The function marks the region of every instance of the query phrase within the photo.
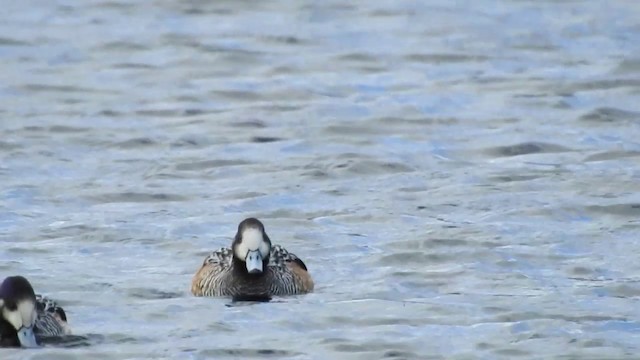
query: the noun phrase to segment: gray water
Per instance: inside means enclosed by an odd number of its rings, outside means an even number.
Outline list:
[[[634,1],[306,1],[4,1],[0,30],[0,275],[21,274],[65,307],[73,332],[90,340],[75,346],[50,346],[37,350],[0,350],[2,359],[442,359],[633,359],[640,350],[640,165],[640,2]],[[194,298],[189,292],[191,278],[208,252],[229,244],[239,221],[250,215],[262,219],[272,240],[304,259],[316,283],[315,293],[257,304],[233,303],[226,299]]]

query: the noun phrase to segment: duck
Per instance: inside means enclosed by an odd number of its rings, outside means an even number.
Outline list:
[[[194,296],[229,297],[241,300],[252,300],[269,299],[274,296],[281,296],[303,294],[312,292],[314,288],[314,282],[304,262],[294,254],[288,251],[282,246],[273,244],[266,232],[263,223],[255,218],[247,218],[240,222],[230,248],[224,247],[208,255],[201,266],[192,279],[191,291]]]
[[[0,347],[38,347],[41,339],[48,337],[62,336],[70,334],[66,314],[63,308],[57,305],[55,301],[41,295],[36,295],[30,282],[24,276],[8,276],[0,286]]]

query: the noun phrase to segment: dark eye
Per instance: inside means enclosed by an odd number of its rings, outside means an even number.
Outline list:
[[[4,303],[4,307],[11,311],[15,311],[17,308],[17,302],[9,300],[5,300]]]

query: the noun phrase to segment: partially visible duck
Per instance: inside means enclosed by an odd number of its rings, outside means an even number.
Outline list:
[[[263,224],[255,218],[247,218],[240,223],[230,248],[222,248],[212,253],[206,257],[203,264],[193,278],[191,289],[192,293],[197,296],[229,296],[239,299],[267,299],[273,296],[303,294],[313,291],[314,283],[304,262],[281,246],[272,244],[266,232]]]
[[[44,337],[68,335],[70,332],[67,325],[66,315],[63,309],[50,299],[35,294],[33,288],[27,279],[21,276],[12,276],[5,279],[0,286],[0,347],[37,347],[40,339]]]

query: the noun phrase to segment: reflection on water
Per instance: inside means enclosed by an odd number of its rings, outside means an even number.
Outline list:
[[[122,1],[4,3],[8,17],[0,25],[0,52],[3,80],[0,89],[0,267],[2,273],[28,276],[38,291],[57,299],[65,307],[73,332],[86,341],[52,344],[38,351],[3,350],[2,359],[141,358],[407,359],[456,358],[634,358],[638,350],[638,266],[640,120],[637,103],[640,86],[640,7],[633,2],[488,0],[475,2],[415,1],[337,2],[157,1],[151,4]],[[249,215],[263,219],[273,239],[304,259],[317,283],[313,294],[257,303],[191,297],[189,281],[207,252],[229,244],[238,222]]]

